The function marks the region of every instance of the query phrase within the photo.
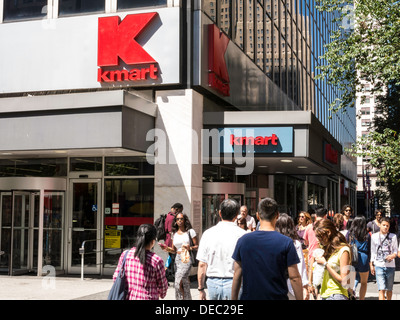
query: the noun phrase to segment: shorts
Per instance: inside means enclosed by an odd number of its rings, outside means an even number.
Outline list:
[[[341,294],[332,294],[332,295],[325,298],[322,298],[322,300],[350,300],[345,295]]]
[[[380,267],[376,266],[375,269],[376,278],[378,289],[379,290],[381,290],[392,291],[394,282],[395,268],[393,267]]]

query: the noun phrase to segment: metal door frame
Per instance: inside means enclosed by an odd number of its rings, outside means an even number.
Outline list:
[[[96,267],[85,267],[84,270],[85,274],[101,274],[102,260],[102,232],[101,234],[103,220],[102,199],[102,179],[96,177],[92,178],[83,178],[69,178],[69,186],[67,207],[66,226],[68,230],[67,234],[66,249],[65,251],[67,256],[66,258],[67,264],[66,268],[68,274],[77,274],[81,273],[81,266],[72,266],[72,237],[73,227],[72,223],[73,215],[73,183],[97,183],[98,188],[97,193],[97,211],[98,213],[96,229],[97,228],[96,236],[97,235],[96,239],[85,239],[88,240],[96,240]]]
[[[39,194],[39,226],[38,249],[38,258],[37,275],[42,277],[43,265],[43,230],[44,208],[44,191],[56,191],[67,192],[67,187],[66,178],[53,178],[31,177],[7,177],[5,178],[0,178],[0,187],[1,193],[8,193],[12,195],[12,207],[14,207],[14,193],[25,192],[30,193],[33,198],[35,194]],[[30,211],[33,215],[34,208],[33,207],[35,201],[31,201]],[[13,250],[13,229],[11,231],[11,250]],[[12,208],[12,220],[11,229],[14,227],[14,217],[13,212],[14,208]],[[12,254],[10,261],[11,266],[8,272],[12,274]],[[31,241],[31,246],[33,246],[33,241]],[[32,253],[32,259],[33,257],[33,251]],[[31,222],[33,223],[33,218]]]
[[[15,223],[15,200],[16,196],[29,196],[29,200],[28,225],[23,227],[28,229],[28,233],[27,235],[28,239],[27,246],[28,253],[27,254],[27,265],[25,269],[18,270],[17,274],[23,274],[31,272],[33,269],[34,242],[34,207],[35,195],[39,195],[37,191],[21,190],[11,190],[12,202],[12,208],[11,213],[12,217],[11,230],[11,245],[10,252],[11,250],[10,259],[10,264],[9,271],[10,275],[16,275],[13,268],[14,260],[14,232],[16,228]],[[39,232],[43,229],[39,224]],[[38,241],[39,246],[40,241]],[[24,205],[24,202],[21,204]]]

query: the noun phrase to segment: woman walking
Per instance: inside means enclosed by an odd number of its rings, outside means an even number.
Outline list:
[[[301,211],[299,214],[298,219],[298,223],[296,226],[296,231],[298,235],[300,241],[303,247],[303,249],[306,249],[307,246],[305,245],[304,238],[304,234],[306,229],[308,225],[312,223],[312,220],[310,214],[304,211]]]
[[[325,266],[325,270],[320,293],[322,300],[348,300],[347,280],[349,280],[350,265],[351,261],[350,254],[350,249],[343,234],[338,231],[333,222],[327,219],[324,219],[317,221],[314,227],[316,237],[324,251],[323,257],[316,258],[316,262],[321,265]]]
[[[369,274],[370,246],[371,246],[369,232],[368,234],[366,220],[364,216],[356,216],[353,221],[350,228],[348,234],[348,242],[351,246],[354,242],[356,244],[358,253],[358,261],[356,265],[353,265],[358,276],[360,280],[360,284],[359,299],[364,300],[366,295],[367,287],[367,283]],[[355,289],[358,283],[357,278],[354,288]]]
[[[117,267],[113,276],[114,282],[118,274],[120,269],[125,255],[127,255],[125,265],[125,274],[128,281],[128,294],[126,299],[131,300],[157,300],[166,296],[168,287],[168,282],[165,275],[164,263],[161,257],[160,257],[150,250],[154,247],[156,240],[156,229],[153,225],[147,224],[143,224],[138,228],[136,242],[136,247],[131,248],[131,250],[123,252],[121,256]]]
[[[276,221],[275,230],[280,233],[292,239],[296,249],[296,251],[300,261],[297,265],[299,273],[302,279],[303,293],[304,300],[309,300],[308,285],[308,279],[307,270],[303,254],[302,245],[299,239],[293,219],[289,215],[282,213]],[[291,299],[294,299],[294,293],[289,279],[287,280],[289,293],[291,294]]]
[[[176,300],[191,300],[189,275],[192,264],[195,261],[191,261],[190,251],[198,249],[198,242],[196,233],[192,228],[191,224],[187,216],[182,213],[178,213],[175,218],[175,221],[173,225],[173,243],[172,247],[166,247],[162,250],[172,253],[177,254],[175,260],[175,296]],[[189,245],[191,243],[190,238],[192,239],[193,246]]]

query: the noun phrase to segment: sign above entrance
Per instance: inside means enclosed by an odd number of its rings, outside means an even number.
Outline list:
[[[210,24],[208,27],[209,51],[208,56],[209,71],[208,80],[209,87],[214,89],[224,96],[230,96],[230,90],[229,83],[230,81],[225,59],[225,53],[227,49],[229,42],[229,38],[214,24]]]
[[[220,150],[224,153],[233,153],[237,151],[260,154],[265,153],[275,153],[279,154],[286,153],[293,153],[293,127],[228,127],[219,129],[223,141]]]
[[[98,82],[137,81],[151,79],[155,80],[158,79],[158,72],[157,63],[153,57],[137,42],[137,38],[158,16],[157,12],[132,14],[126,16],[121,22],[120,16],[104,17],[99,18],[98,23],[98,67]],[[106,70],[104,67],[117,67],[117,69]],[[133,69],[128,66],[135,66]],[[124,62],[127,66],[122,66]]]

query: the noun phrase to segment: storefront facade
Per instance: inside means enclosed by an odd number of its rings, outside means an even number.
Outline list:
[[[5,45],[0,54],[2,77],[0,81],[0,234],[0,273],[13,275],[30,272],[40,275],[52,268],[59,273],[77,274],[81,272],[81,247],[85,247],[84,268],[86,274],[112,275],[122,249],[133,246],[137,227],[144,223],[152,223],[160,214],[167,213],[174,202],[181,202],[198,235],[217,222],[216,211],[224,198],[233,198],[248,206],[253,215],[259,200],[267,195],[276,198],[282,211],[295,217],[299,211],[319,204],[338,212],[343,202],[355,203],[352,163],[345,154],[342,142],[316,111],[303,107],[293,89],[290,94],[257,63],[256,55],[251,56],[237,43],[232,34],[221,27],[222,20],[214,21],[211,12],[225,2],[150,1],[139,1],[134,6],[125,1],[107,0],[88,7],[57,1],[43,1],[42,7],[1,4],[0,38]]]

